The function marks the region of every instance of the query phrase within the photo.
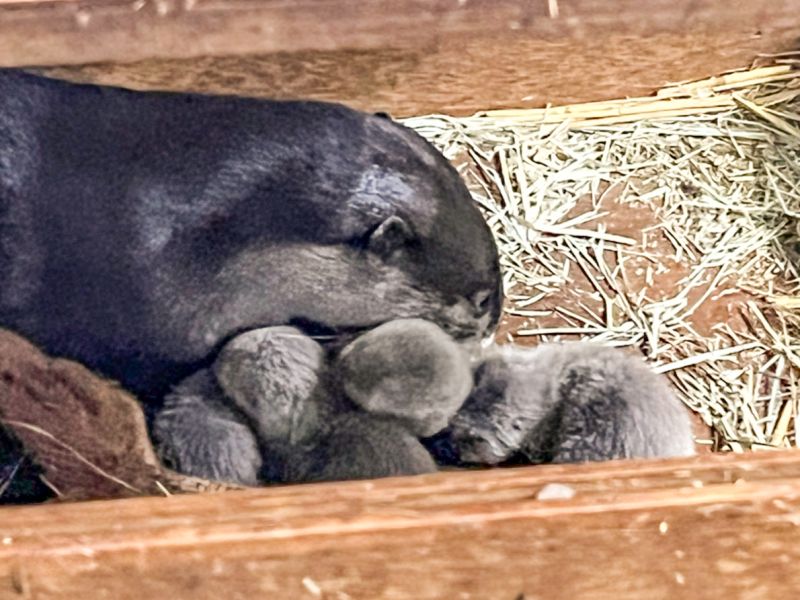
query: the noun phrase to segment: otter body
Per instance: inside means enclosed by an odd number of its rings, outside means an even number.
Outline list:
[[[431,449],[440,461],[492,465],[509,461],[519,463],[567,463],[632,458],[689,456],[695,453],[689,413],[673,393],[667,379],[653,372],[641,358],[616,349],[584,342],[540,345],[534,348],[511,346],[489,348],[475,370],[475,384],[470,396],[450,423],[450,428],[444,435],[430,442]]]
[[[226,339],[255,327],[292,324],[309,333],[325,332],[335,341],[396,318],[421,317],[432,321],[457,338],[484,336],[500,318],[501,286],[497,250],[486,225],[454,168],[420,136],[384,117],[357,112],[340,105],[170,93],[142,93],[113,88],[66,83],[12,70],[0,72],[0,324],[24,335],[52,354],[73,358],[117,380],[147,400],[157,398],[186,375],[206,364]]]

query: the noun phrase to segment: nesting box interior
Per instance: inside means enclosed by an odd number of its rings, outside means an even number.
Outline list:
[[[307,0],[298,2],[194,0],[0,0],[0,66],[23,66],[67,79],[147,90],[180,90],[339,101],[369,111],[386,111],[431,141],[456,165],[482,209],[499,244],[508,300],[498,337],[519,343],[585,338],[643,353],[656,370],[669,376],[683,402],[695,412],[698,458],[452,472],[413,478],[0,509],[0,597],[216,598],[263,595],[293,598],[607,598],[747,596],[781,597],[800,588],[796,537],[800,516],[800,457],[797,453],[800,361],[798,228],[800,203],[800,3],[796,0]],[[165,481],[164,493],[186,488]]]

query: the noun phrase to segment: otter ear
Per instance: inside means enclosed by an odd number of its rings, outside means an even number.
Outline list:
[[[409,225],[400,217],[395,215],[389,217],[382,222],[369,237],[368,248],[375,253],[385,257],[390,255],[407,245],[414,237],[414,235]]]

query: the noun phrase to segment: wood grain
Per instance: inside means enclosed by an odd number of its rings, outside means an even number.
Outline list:
[[[659,34],[649,37],[614,34],[554,42],[528,39],[519,34],[499,40],[479,38],[456,46],[444,43],[425,49],[350,50],[268,55],[159,60],[49,69],[51,75],[84,82],[102,83],[144,90],[176,90],[249,95],[284,99],[303,98],[344,102],[363,110],[384,111],[399,117],[432,113],[464,115],[490,108],[531,107],[645,95],[671,82],[702,78],[749,65],[758,54],[791,48],[794,33],[765,35],[713,33]]]
[[[182,496],[0,509],[0,599],[155,598],[497,599],[602,598],[784,598],[800,589],[800,454],[791,452],[741,456],[706,456],[689,460],[448,473],[405,479],[287,487],[204,496]],[[67,77],[149,89],[180,89],[346,101],[360,107],[402,115],[435,112],[465,113],[488,108],[584,101],[644,93],[669,81],[700,77],[747,65],[757,54],[793,48],[800,33],[800,2],[789,0],[558,0],[559,16],[549,14],[546,0],[268,0],[0,1],[0,66],[85,65],[50,71]],[[571,500],[539,501],[537,492],[552,482],[570,485],[577,493]]]
[[[719,31],[797,27],[798,19],[797,3],[793,0],[607,0],[558,0],[558,15],[552,13],[548,0],[301,0],[290,2],[283,0],[81,0],[55,2],[45,0],[40,2],[3,2],[0,6],[0,54],[2,64],[41,64],[128,61],[163,56],[173,57],[354,48],[411,47],[444,39],[480,35],[502,41],[502,33],[521,30],[532,38],[585,37],[606,30],[645,36],[667,31],[713,29]]]
[[[800,588],[800,546],[796,542],[800,524],[800,453],[787,452],[734,457],[730,455],[657,462],[630,462],[449,473],[403,479],[287,487],[216,495],[122,500],[0,510],[0,598],[236,598],[423,599],[654,598],[783,598]],[[577,492],[571,500],[540,501],[535,498],[544,485],[555,482],[569,485]]]
[[[342,101],[367,110],[385,110],[398,116],[436,112],[463,114],[489,108],[535,106],[640,95],[669,82],[703,77],[747,65],[759,54],[795,48],[800,31],[800,0],[558,0],[558,16],[550,16],[547,0],[376,0],[230,1],[198,0],[82,1],[0,3],[0,66],[101,64],[53,73],[80,80],[115,84],[142,89],[178,89],[289,98],[303,97]]]

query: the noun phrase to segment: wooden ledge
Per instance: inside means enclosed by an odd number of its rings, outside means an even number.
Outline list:
[[[9,508],[0,511],[0,598],[237,598],[425,599],[646,598],[781,598],[800,590],[800,451],[651,462],[643,461],[447,473],[411,478],[274,488],[203,496],[186,496]],[[538,500],[540,492],[551,482],[566,485],[576,493],[570,500]]]
[[[366,110],[385,110],[398,117],[435,112],[466,114],[491,108],[544,106],[642,95],[675,81],[703,78],[750,65],[758,55],[796,49],[800,32],[800,14],[796,0],[491,0],[22,0],[0,0],[0,66],[62,66],[52,74],[81,81],[120,85],[142,90],[165,89],[341,101]]]
[[[278,98],[306,98],[341,101],[366,110],[385,110],[398,117],[435,112],[466,114],[491,108],[544,106],[642,95],[671,82],[702,78],[750,65],[758,55],[795,49],[800,35],[800,14],[796,0],[491,0],[79,0],[0,0],[0,66],[62,66],[51,73],[62,77],[147,90],[160,89],[242,94]]]
[[[503,33],[520,31],[537,38],[583,37],[604,31],[645,36],[659,33],[703,29],[728,32],[745,28],[755,31],[798,26],[797,3],[789,0],[621,0],[328,0],[109,0],[1,0],[0,5],[0,62],[4,65],[27,64],[71,64],[104,61],[128,61],[159,57],[177,57],[393,47],[412,47],[434,43],[443,38],[495,37],[500,45]]]

